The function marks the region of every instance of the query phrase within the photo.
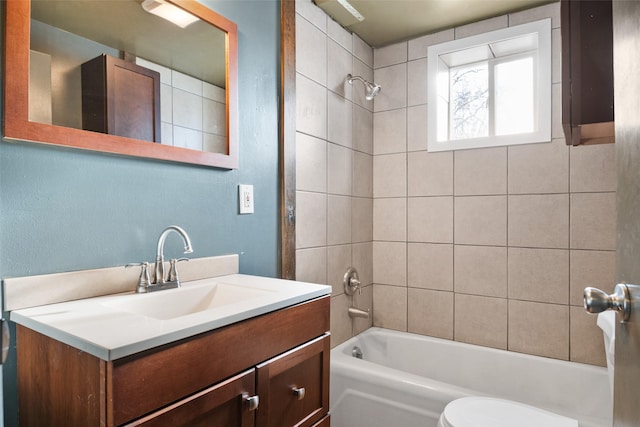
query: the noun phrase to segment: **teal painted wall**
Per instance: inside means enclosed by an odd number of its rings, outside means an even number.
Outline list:
[[[189,233],[194,247],[193,257],[240,253],[240,272],[275,277],[278,272],[278,119],[280,5],[277,0],[202,0],[206,4],[238,24],[239,64],[240,170],[229,171],[61,148],[29,143],[0,142],[0,277],[11,277],[123,265],[130,262],[153,261],[158,236],[165,226],[179,224]],[[15,380],[15,353],[13,350],[3,370],[5,426],[17,425],[17,404]],[[254,185],[256,214],[240,216],[237,212],[237,187],[240,183]],[[180,244],[176,236],[169,236],[166,247],[166,256],[180,256]]]

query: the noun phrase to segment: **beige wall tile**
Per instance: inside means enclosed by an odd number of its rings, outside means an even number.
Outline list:
[[[304,191],[326,192],[327,188],[327,143],[323,140],[302,133],[296,132],[296,189]]]
[[[368,309],[370,314],[368,318],[355,318],[352,320],[353,328],[353,334],[356,335],[371,327],[373,324],[373,286],[369,285],[362,288],[361,294],[357,293],[353,295],[352,302],[355,307],[366,311]]]
[[[373,157],[373,193],[375,198],[388,197],[402,197],[407,195],[407,165],[406,154],[402,153],[400,154],[379,155]]]
[[[365,242],[373,240],[373,199],[369,198],[364,198],[354,197],[352,200],[352,242]]]
[[[546,249],[509,248],[508,257],[508,268],[509,298],[522,300],[563,304],[568,304],[569,286],[569,250]]]
[[[327,19],[327,35],[350,53],[353,51],[352,33],[347,30],[335,21],[332,19]]]
[[[408,243],[407,248],[407,282],[409,287],[421,288],[439,290],[453,291],[454,264],[453,249],[453,245],[446,244]]]
[[[328,146],[328,168],[327,172],[328,186],[328,192],[332,194],[347,195],[352,195],[353,151],[347,148],[334,144],[329,143]]]
[[[328,195],[327,220],[327,245],[335,245],[351,243],[352,205],[351,197],[338,196]]]
[[[412,60],[420,58],[427,57],[427,50],[429,46],[453,40],[454,38],[454,29],[448,29],[446,30],[434,33],[410,40],[408,43],[409,60]]]
[[[453,152],[440,152],[432,153],[424,151],[408,153],[408,196],[441,196],[453,194],[453,184],[454,180],[453,175],[454,164],[453,159],[454,157]]]
[[[173,124],[177,126],[184,127],[189,129],[201,131],[202,129],[202,117],[203,113],[202,100],[201,96],[182,90],[178,89],[174,87],[172,92],[173,108]]]
[[[353,104],[353,130],[352,134],[354,150],[369,154],[373,154],[373,133],[374,129],[373,124],[373,113],[370,111],[358,105]]]
[[[509,196],[508,235],[509,246],[550,248],[568,248],[569,214],[569,198],[567,194],[554,194],[552,195],[525,195]]]
[[[551,135],[552,139],[561,139],[565,137],[562,126],[562,118],[561,114],[562,108],[562,102],[561,83],[553,83],[552,86],[552,100],[551,104],[552,109],[551,114]]]
[[[384,67],[401,63],[407,62],[407,42],[401,42],[375,49],[374,50],[374,68]]]
[[[507,27],[509,23],[507,14],[497,17],[484,20],[461,26],[455,28],[455,39],[459,39]]]
[[[444,243],[453,243],[453,197],[412,197],[408,199],[408,233],[407,240],[413,242]],[[375,233],[375,224],[374,226],[374,235]]]
[[[345,273],[352,264],[352,258],[351,245],[345,244],[346,245],[330,246],[326,247],[327,255],[327,284],[332,286],[332,295],[337,295],[344,292],[344,283],[343,279]]]
[[[325,33],[305,19],[297,19],[296,24],[296,71],[323,85],[327,84],[327,40],[326,31]]]
[[[564,139],[557,139],[549,143],[529,144],[517,146],[509,146],[508,151],[508,188],[509,194],[566,193],[569,189],[569,148],[566,144]]]
[[[589,314],[581,307],[570,307],[570,360],[575,362],[591,364],[601,366],[606,366],[606,360],[602,330],[596,324],[597,316]]]
[[[298,191],[296,195],[296,248],[303,248],[321,246],[326,245],[327,240],[327,198],[326,194],[302,192]]]
[[[507,247],[477,246],[470,246],[456,245],[454,251],[454,275],[455,279],[454,284],[455,293],[473,294],[475,295],[501,297],[507,298]]]
[[[509,312],[508,319],[508,350],[565,360],[569,359],[569,306],[524,301],[510,300],[508,308]]]
[[[571,147],[570,153],[571,159],[570,174],[571,192],[593,192],[616,191],[617,185],[615,144],[597,144]]]
[[[583,293],[585,287],[596,287],[605,291],[611,294],[616,283],[616,251],[570,250],[570,304],[582,307],[583,303]]]
[[[322,139],[326,139],[327,133],[327,89],[300,74],[297,74],[296,81],[296,129],[301,132],[318,137]]]
[[[352,266],[358,270],[359,278],[364,287],[373,283],[373,242],[366,242],[364,243],[352,244]]]
[[[352,115],[352,103],[341,96],[332,92],[328,92],[328,141],[350,148],[352,147],[352,126],[353,122]]]
[[[384,284],[398,286],[406,286],[406,274],[407,266],[406,243],[402,242],[376,242],[373,242],[373,281],[377,284]]]
[[[352,151],[354,165],[352,173],[352,192],[354,196],[363,197],[373,197],[373,156],[357,151]]]
[[[332,92],[350,101],[352,97],[352,85],[348,84],[346,78],[347,74],[351,73],[353,61],[351,53],[345,48],[333,40],[329,39],[327,43],[327,88]]]
[[[407,287],[401,287],[373,284],[373,325],[379,327],[390,329],[405,331],[407,330]]]
[[[350,318],[348,315],[348,308],[350,303],[348,298],[344,293],[336,296],[331,296],[330,313],[330,322],[331,342],[331,346],[334,347],[346,341],[352,337],[352,323]]]
[[[310,0],[300,0],[295,2],[296,9],[296,13],[300,15],[299,17],[296,17],[296,24],[300,20],[300,16],[312,23],[317,27],[324,32],[326,32],[327,26],[327,15]]]
[[[409,61],[407,70],[408,76],[408,86],[407,103],[409,106],[422,105],[427,103],[427,62],[426,58]]]
[[[507,349],[507,300],[505,299],[471,295],[455,294],[455,319],[454,328],[456,341],[502,349]]]
[[[327,284],[327,252],[326,247],[317,247],[319,248],[299,249],[296,250],[296,280],[307,282],[322,284]]]
[[[558,2],[553,3],[510,14],[509,15],[509,25],[512,26],[530,22],[532,22],[550,17],[552,20],[552,28],[560,28],[560,3]]]
[[[453,293],[449,292],[410,288],[408,290],[408,332],[417,333],[447,339],[453,339]]]
[[[456,244],[484,245],[501,246],[506,245],[507,237],[507,200],[506,196],[476,196],[472,197],[455,197],[455,219],[454,232]]]
[[[577,193],[571,194],[571,216],[570,239],[571,248],[576,249],[591,249],[612,250],[616,250],[616,193]]]
[[[404,198],[388,198],[384,199],[374,199],[373,206],[373,222],[374,220],[373,234],[374,240],[389,241],[406,241],[407,237],[407,218],[406,214],[407,200]]]
[[[427,150],[427,105],[415,105],[407,108],[407,151],[412,151]]]
[[[406,109],[399,109],[395,110],[380,112],[374,114],[374,140],[373,151],[375,155],[383,154],[400,153],[406,151]]]
[[[370,68],[374,67],[373,66],[373,49],[368,45],[359,37],[353,33],[353,52],[354,56],[360,60]]]
[[[387,67],[379,68],[374,71],[374,82],[381,85],[382,89],[374,100],[374,111],[378,112],[407,107],[407,62]]]
[[[497,147],[469,150],[459,150],[454,152],[454,195],[483,195],[506,194],[507,190],[507,147]]]

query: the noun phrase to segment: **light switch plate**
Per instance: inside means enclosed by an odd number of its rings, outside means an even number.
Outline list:
[[[254,200],[253,185],[245,185],[241,184],[238,186],[239,190],[239,210],[240,214],[250,214],[254,213]]]

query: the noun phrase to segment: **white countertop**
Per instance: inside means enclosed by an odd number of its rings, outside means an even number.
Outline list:
[[[16,310],[10,313],[10,320],[107,361],[118,359],[132,354],[267,313],[331,293],[331,286],[255,276],[233,274],[183,283],[181,289],[165,290],[147,294],[124,293]],[[204,309],[189,314],[173,317],[170,313],[174,307],[166,307],[167,319],[163,320],[164,309],[159,310],[160,316],[139,314],[135,309],[127,310],[127,306],[144,306],[146,300],[152,306],[151,298],[161,297],[164,301],[171,300],[178,301],[182,290],[196,291],[198,287],[211,287],[215,283],[237,288],[246,286],[251,296],[217,307]]]

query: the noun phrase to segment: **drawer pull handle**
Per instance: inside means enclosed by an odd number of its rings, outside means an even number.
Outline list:
[[[306,391],[304,387],[299,387],[301,388],[295,387],[293,387],[292,390],[294,394],[297,398],[297,400],[303,400],[305,396]]]
[[[253,411],[257,409],[259,405],[259,397],[260,396],[256,395],[255,396],[251,396],[249,397],[245,396],[245,400],[247,408],[249,411]]]

